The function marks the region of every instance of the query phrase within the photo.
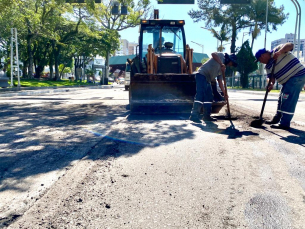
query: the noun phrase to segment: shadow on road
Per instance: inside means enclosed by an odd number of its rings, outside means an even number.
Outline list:
[[[266,128],[264,128],[265,130],[266,131],[275,135],[279,136],[281,140],[283,140],[287,142],[299,145],[305,147],[305,135],[304,131],[299,130],[294,128],[290,128],[290,129],[286,131],[294,135],[284,136],[283,136],[279,134],[274,131],[271,131]]]
[[[193,124],[193,125],[198,127],[199,128],[203,131],[208,132],[215,133],[228,136],[228,139],[234,139],[241,138],[244,136],[256,136],[260,135],[251,131],[240,131],[233,126],[232,125],[224,129],[219,128],[217,124],[213,122],[208,122],[207,121],[206,126],[204,126],[200,124]]]
[[[166,145],[186,139],[195,139],[195,131],[188,119],[189,114],[141,116],[131,115],[124,105],[106,105],[102,98],[99,103],[83,104],[68,104],[63,101],[44,105],[45,100],[40,103],[27,104],[1,105],[0,110],[0,193],[5,191],[26,192],[31,188],[32,182],[29,178],[36,177],[67,169],[76,161],[84,157],[89,160],[95,160],[110,157],[131,156],[138,153],[147,146],[153,148],[162,145]],[[230,139],[235,139],[258,134],[251,131],[240,131],[232,126],[222,129],[215,123],[209,122],[205,125],[199,124],[192,124],[203,131],[225,135]],[[291,129],[294,136],[289,136],[283,139],[296,144],[304,144],[304,137],[303,132]]]
[[[188,122],[173,122],[177,120],[189,119],[187,116],[142,116],[142,118],[130,115],[123,105],[112,106],[104,105],[102,100],[100,103],[88,104],[81,105],[61,103],[49,103],[45,106],[38,104],[26,104],[4,105],[0,106],[0,122],[1,128],[0,137],[0,192],[11,190],[22,192],[26,191],[31,185],[26,178],[58,171],[69,167],[73,161],[78,160],[86,156],[90,160],[90,154],[98,148],[102,152],[111,155],[130,155],[135,154],[145,147],[154,147],[171,143],[185,139],[190,139],[194,137],[194,130],[190,130]],[[119,145],[119,149],[113,146],[113,142]],[[107,142],[112,142],[109,146]]]

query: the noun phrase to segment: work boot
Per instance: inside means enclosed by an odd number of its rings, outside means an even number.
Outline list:
[[[196,123],[202,123],[200,119],[199,118],[200,111],[202,107],[202,104],[197,102],[194,102],[190,117],[188,118],[192,121]]]
[[[280,123],[279,122],[281,118],[281,115],[277,114],[272,118],[272,120],[265,121],[265,123],[269,125],[274,124]]]
[[[216,121],[218,120],[214,118],[209,115],[204,115],[202,119],[204,120],[202,121]]]
[[[196,123],[202,123],[198,116],[192,116],[192,114],[189,118],[189,120],[190,120]]]
[[[270,126],[272,127],[270,128],[278,129],[289,130],[290,128],[290,126],[285,126],[281,124],[274,124]]]

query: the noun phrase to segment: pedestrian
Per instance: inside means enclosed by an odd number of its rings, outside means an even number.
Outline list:
[[[266,124],[270,124],[271,128],[282,129],[288,130],[290,127],[290,123],[294,115],[295,110],[299,95],[305,83],[305,66],[301,64],[299,60],[291,52],[294,48],[294,44],[290,43],[286,43],[280,45],[276,47],[272,51],[268,51],[264,48],[257,51],[255,56],[256,58],[256,62],[260,62],[266,64],[265,68],[267,72],[267,77],[269,81],[268,92],[273,89],[274,84],[276,79],[278,83],[282,85],[279,96],[278,101],[277,111],[275,115],[272,120],[266,121]],[[274,74],[271,78],[271,72],[274,64],[275,66],[274,70]]]
[[[211,58],[201,66],[195,76],[196,82],[196,94],[194,100],[193,107],[189,119],[196,123],[201,123],[199,116],[203,106],[203,121],[215,121],[217,120],[211,117],[211,111],[213,99],[213,95],[212,91],[211,82],[212,81],[223,72],[224,73],[226,69],[226,66],[232,66],[237,67],[237,59],[235,54],[230,55],[226,53],[214,52]],[[218,80],[220,88],[223,90],[225,100],[227,100],[228,96],[225,92],[222,80]]]

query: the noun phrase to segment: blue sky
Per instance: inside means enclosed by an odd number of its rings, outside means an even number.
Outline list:
[[[204,27],[205,23],[202,21],[195,24],[187,13],[189,10],[193,9],[198,10],[197,0],[195,0],[195,4],[187,5],[180,5],[176,4],[172,5],[164,4],[157,4],[155,0],[153,0],[153,5],[155,9],[159,9],[160,19],[168,19],[185,20],[185,26],[186,38],[187,42],[194,51],[201,53],[202,51],[202,47],[194,43],[196,43],[204,45],[204,53],[210,56],[212,52],[216,51],[217,44],[217,40],[212,35],[209,31],[199,27]],[[296,19],[296,9],[292,1],[286,0],[275,0],[276,6],[284,5],[285,9],[284,13],[288,13],[290,14],[288,19],[282,26],[278,26],[277,31],[272,31],[271,33],[267,33],[266,42],[266,48],[269,49],[271,48],[271,41],[281,38],[284,38],[286,33],[294,33],[295,29]],[[134,28],[130,28],[120,32],[121,38],[126,39],[130,42],[137,42],[139,33],[138,32],[138,27]],[[301,22],[301,34],[300,38],[305,40],[305,0],[298,0],[303,14]],[[253,52],[255,53],[257,50],[264,47],[265,33],[265,29],[260,35],[254,42]],[[241,46],[243,34],[243,32],[248,32],[248,30],[238,32],[238,39],[236,43],[237,46]],[[227,48],[223,51],[230,53],[230,43],[224,47]],[[251,42],[251,35],[244,34],[244,41],[248,38]]]

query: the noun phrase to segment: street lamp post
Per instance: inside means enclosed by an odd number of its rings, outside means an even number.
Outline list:
[[[193,41],[190,42],[197,44],[198,46],[202,47],[202,53],[204,53],[204,45],[197,43]]]
[[[301,45],[300,42],[300,36],[301,20],[301,8],[298,1],[296,0],[291,0],[293,3],[295,5],[297,14],[296,19],[295,31],[294,40],[294,44],[296,43],[296,39],[297,27],[297,21],[299,18],[299,24],[298,39],[297,56],[297,58],[299,58],[300,46]]]
[[[266,38],[267,34],[268,20],[268,0],[267,0],[266,9],[266,20],[265,35],[264,44],[264,48],[266,48]],[[264,79],[265,74],[264,69],[264,64],[262,63],[259,64],[262,66],[262,76]]]
[[[245,34],[247,35],[252,33],[250,32],[243,32],[242,43],[243,45],[243,41]]]
[[[266,24],[265,33],[264,48],[266,48],[266,38],[267,34],[268,20],[268,0],[267,0],[266,9]]]

